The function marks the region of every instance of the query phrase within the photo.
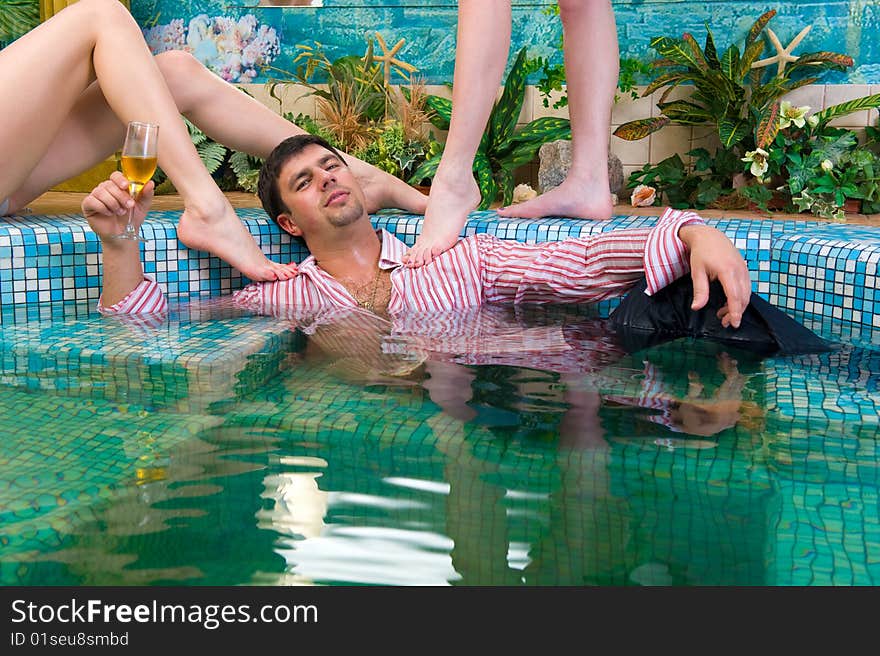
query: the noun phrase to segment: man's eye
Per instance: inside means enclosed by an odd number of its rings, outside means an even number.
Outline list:
[[[308,184],[308,180],[305,179],[296,184],[298,185],[294,188],[298,191],[303,190]]]
[[[326,170],[332,170],[339,167],[339,164],[334,162],[335,163],[330,163],[326,168]]]

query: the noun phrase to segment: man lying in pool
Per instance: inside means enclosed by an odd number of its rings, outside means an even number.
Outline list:
[[[461,309],[488,303],[587,303],[621,295],[646,275],[650,295],[690,271],[694,285],[693,310],[702,308],[708,299],[710,281],[719,280],[728,301],[717,313],[723,325],[738,328],[750,299],[751,285],[746,264],[735,246],[719,230],[706,226],[696,214],[668,209],[654,228],[630,229],[542,244],[527,244],[480,234],[469,236],[422,268],[403,267],[405,244],[384,230],[375,231],[366,212],[363,192],[340,154],[317,136],[302,135],[285,139],[268,157],[260,174],[259,193],[264,208],[285,232],[303,239],[312,254],[299,265],[299,275],[289,280],[251,284],[233,295],[237,305],[262,313],[272,313],[291,306],[318,311],[334,308],[359,308],[390,316],[406,311],[427,312]],[[117,173],[101,184],[82,202],[83,213],[104,244],[104,290],[98,309],[105,314],[163,313],[167,304],[158,285],[144,276],[137,244],[110,239],[126,216],[130,200],[123,174]],[[140,225],[150,205],[152,185],[146,186],[136,208],[136,223]]]

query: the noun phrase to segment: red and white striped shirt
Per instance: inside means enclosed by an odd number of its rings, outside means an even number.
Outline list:
[[[391,294],[388,311],[391,316],[403,311],[435,312],[467,308],[495,302],[522,303],[585,303],[598,301],[623,294],[643,275],[647,276],[647,294],[655,293],[689,271],[687,250],[677,233],[682,226],[703,221],[693,212],[668,209],[653,228],[620,230],[562,241],[531,244],[501,239],[485,234],[476,234],[463,239],[425,266],[414,268],[403,267],[402,258],[407,249],[404,243],[386,231],[381,230],[380,268],[391,270]],[[316,313],[332,309],[357,308],[357,302],[343,285],[319,267],[311,255],[299,265],[299,275],[287,281],[252,283],[234,294],[235,304],[262,314],[273,314],[288,307]],[[164,313],[168,306],[157,283],[147,278],[124,299],[111,307],[98,306],[99,311],[107,315]]]

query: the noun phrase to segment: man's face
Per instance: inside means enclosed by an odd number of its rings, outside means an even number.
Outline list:
[[[311,144],[293,157],[282,167],[278,182],[281,199],[290,210],[290,223],[294,226],[290,231],[307,237],[328,229],[344,227],[353,223],[365,216],[365,203],[362,190],[351,172],[335,154],[316,144]]]

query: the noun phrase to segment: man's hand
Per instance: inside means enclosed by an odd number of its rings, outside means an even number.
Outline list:
[[[121,233],[128,217],[129,208],[133,208],[132,224],[136,230],[140,228],[149,209],[153,196],[154,184],[151,180],[143,188],[136,201],[131,198],[128,189],[128,181],[121,172],[112,172],[110,179],[98,184],[83,201],[81,207],[84,216],[93,230],[103,242],[110,237]]]
[[[709,286],[711,281],[720,280],[727,302],[716,314],[724,327],[739,328],[743,314],[750,301],[751,291],[751,283],[746,263],[733,243],[721,232],[711,227],[703,225],[686,225],[679,230],[679,236],[690,250],[690,264],[694,293],[692,309],[698,310],[705,306],[709,298]]]

